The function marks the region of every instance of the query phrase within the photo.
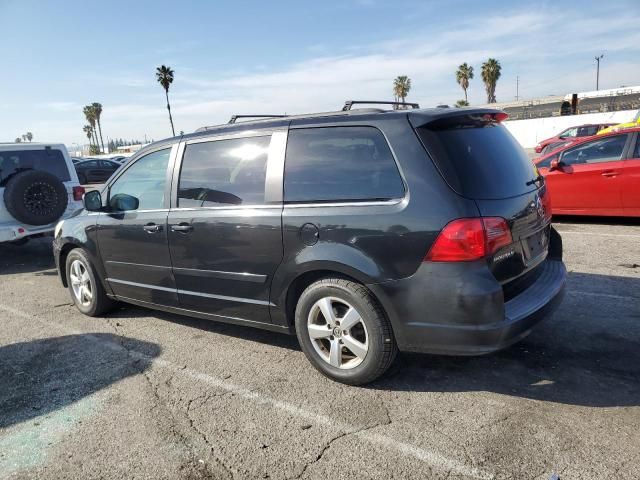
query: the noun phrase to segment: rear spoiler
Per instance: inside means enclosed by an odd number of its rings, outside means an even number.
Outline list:
[[[432,124],[449,125],[453,125],[459,122],[461,125],[470,122],[487,122],[500,123],[508,118],[508,114],[501,110],[488,108],[459,108],[449,109],[440,108],[431,110],[409,111],[407,115],[411,125],[415,128],[423,127]]]

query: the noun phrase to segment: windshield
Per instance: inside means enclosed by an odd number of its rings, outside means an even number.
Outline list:
[[[459,194],[473,199],[497,199],[517,196],[535,189],[535,183],[530,182],[538,176],[534,165],[522,148],[504,126],[496,123],[487,123],[483,125],[471,124],[446,125],[443,129],[429,125],[417,129],[419,136],[448,184]]]

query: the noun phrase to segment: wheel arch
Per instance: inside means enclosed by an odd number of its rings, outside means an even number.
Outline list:
[[[332,266],[323,266],[325,267],[311,268],[299,273],[289,282],[282,296],[282,303],[283,307],[282,311],[286,325],[292,333],[295,332],[295,311],[298,300],[305,289],[312,284],[324,278],[338,278],[355,282],[360,284],[369,290],[371,294],[380,305],[382,304],[373,292],[367,287],[368,279],[365,275],[356,273]]]

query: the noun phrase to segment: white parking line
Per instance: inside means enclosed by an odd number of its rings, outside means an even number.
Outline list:
[[[640,238],[640,235],[632,234],[618,234],[602,232],[584,232],[569,230],[557,230],[561,235],[570,234],[598,236],[618,237],[633,238]]]
[[[433,468],[458,475],[485,480],[495,479],[493,474],[476,468],[413,444],[399,441],[389,436],[341,422],[332,417],[306,410],[291,403],[279,400],[259,392],[253,391],[239,384],[233,384],[224,379],[216,377],[181,366],[169,361],[151,357],[141,353],[127,350],[118,343],[104,340],[91,334],[68,329],[56,322],[44,322],[35,316],[23,311],[7,305],[0,305],[0,310],[30,320],[35,320],[50,326],[52,324],[69,334],[82,334],[107,348],[126,351],[133,358],[147,362],[152,365],[167,369],[176,375],[188,377],[202,383],[231,392],[244,399],[282,411],[292,416],[304,419],[317,425],[334,428],[346,434],[351,434],[365,441],[397,452],[402,455],[414,458],[428,464]]]
[[[600,293],[581,291],[569,290],[568,293],[570,294],[577,295],[592,296],[597,297],[614,299],[621,300],[632,300],[640,302],[640,297],[636,297],[628,295],[627,296],[611,294]]]

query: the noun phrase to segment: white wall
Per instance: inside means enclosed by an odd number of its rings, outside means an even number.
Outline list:
[[[509,130],[524,148],[534,148],[538,142],[545,139],[556,135],[565,129],[570,127],[584,124],[605,123],[623,123],[632,121],[638,110],[621,111],[589,114],[574,115],[521,120],[508,121],[504,122],[505,127]]]

